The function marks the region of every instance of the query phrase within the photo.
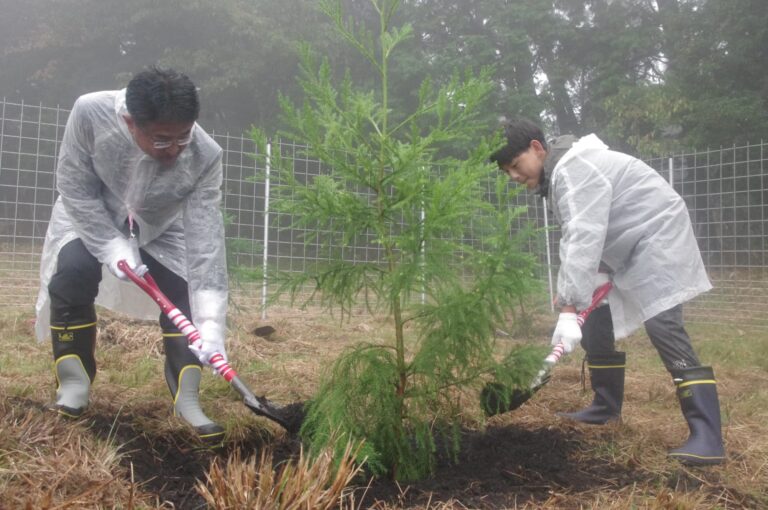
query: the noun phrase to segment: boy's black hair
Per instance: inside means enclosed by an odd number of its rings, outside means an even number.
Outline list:
[[[527,119],[517,118],[503,122],[503,126],[506,142],[504,146],[492,153],[489,159],[500,167],[509,163],[520,154],[528,149],[532,140],[536,140],[540,142],[545,150],[548,148],[544,134],[540,127]]]
[[[145,127],[148,123],[157,122],[191,123],[197,120],[200,107],[196,87],[189,77],[172,69],[164,69],[154,66],[149,69],[136,74],[128,84],[126,92],[126,104],[128,111],[136,124]]]

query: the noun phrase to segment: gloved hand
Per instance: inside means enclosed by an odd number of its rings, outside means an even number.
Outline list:
[[[552,337],[551,344],[553,347],[562,342],[565,353],[569,353],[574,350],[575,346],[579,344],[582,338],[582,333],[577,321],[577,313],[563,312],[560,315]]]
[[[212,320],[205,320],[197,328],[201,335],[201,341],[202,345],[200,347],[190,344],[189,348],[197,357],[202,364],[210,366],[210,357],[217,352],[221,354],[227,362],[228,360],[224,342],[224,332],[222,327],[216,322]]]
[[[147,273],[148,267],[142,263],[139,252],[138,245],[135,238],[116,237],[109,241],[105,246],[106,256],[106,263],[110,272],[118,278],[125,281],[130,281],[126,274],[117,267],[118,262],[125,259],[130,269],[140,277]]]

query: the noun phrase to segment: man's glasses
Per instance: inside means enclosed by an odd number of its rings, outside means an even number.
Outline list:
[[[188,135],[187,135],[182,138],[178,138],[174,140],[164,140],[160,141],[152,140],[152,148],[160,150],[169,148],[174,145],[181,147],[185,146],[191,143],[193,137],[194,131],[194,123]]]

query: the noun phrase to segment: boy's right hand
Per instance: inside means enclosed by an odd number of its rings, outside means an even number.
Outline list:
[[[559,315],[557,324],[551,340],[551,345],[555,346],[562,343],[565,352],[569,353],[573,351],[575,346],[579,344],[582,338],[582,332],[577,320],[577,313],[564,312]]]

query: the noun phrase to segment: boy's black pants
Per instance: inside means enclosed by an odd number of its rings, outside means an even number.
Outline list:
[[[659,314],[645,322],[646,331],[668,371],[701,366],[700,362],[694,351],[689,337],[684,327],[681,304]],[[609,306],[603,305],[592,312],[582,327],[582,345],[588,354],[594,354],[598,355],[616,352],[612,321]]]

